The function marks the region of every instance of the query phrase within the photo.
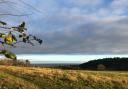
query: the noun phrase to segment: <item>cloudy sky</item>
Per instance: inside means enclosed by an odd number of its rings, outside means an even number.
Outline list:
[[[0,16],[0,20],[6,21],[12,25],[15,25],[21,23],[22,21],[26,21],[29,33],[33,34],[43,39],[44,41],[43,45],[39,45],[34,47],[21,47],[13,50],[20,53],[34,53],[55,54],[127,54],[128,52],[128,5],[127,0],[12,0],[8,0],[9,2],[0,4],[0,14],[2,13],[23,14],[28,14],[30,15],[21,17],[11,16]]]

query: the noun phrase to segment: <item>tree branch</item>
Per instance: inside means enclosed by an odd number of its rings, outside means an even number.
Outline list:
[[[5,13],[0,13],[0,15],[13,16],[24,16],[33,15],[31,14],[17,14]]]
[[[43,13],[41,11],[31,5],[27,3],[22,0],[20,0],[18,1],[24,4],[29,7],[30,7],[36,11],[40,13]]]
[[[0,1],[0,4],[5,3],[10,3],[17,4],[15,2],[7,1],[3,0],[5,1]]]
[[[0,26],[0,28],[7,29],[12,29],[10,27],[6,27]]]

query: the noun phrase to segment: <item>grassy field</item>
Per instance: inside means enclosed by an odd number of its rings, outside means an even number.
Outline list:
[[[0,66],[0,89],[128,89],[128,72],[106,71],[96,71],[78,70],[64,70],[60,69],[44,68],[23,67],[5,66]]]

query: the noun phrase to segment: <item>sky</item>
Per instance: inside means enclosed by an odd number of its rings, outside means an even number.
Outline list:
[[[79,64],[87,62],[87,61],[99,59],[106,58],[121,57],[127,58],[126,57],[128,58],[128,55],[64,55],[60,54],[62,55],[55,54],[57,55],[53,54],[55,55],[51,54],[53,55],[49,54],[45,55],[47,54],[44,55],[40,54],[18,54],[17,57],[18,55],[18,59],[22,60],[27,59],[32,63],[35,63],[33,64],[37,63],[41,64],[41,63],[45,64],[56,63],[72,63]]]
[[[27,25],[28,31],[29,33],[33,34],[42,39],[43,39],[43,43],[42,45],[38,45],[34,47],[21,47],[13,49],[11,49],[17,53],[24,53],[49,54],[60,54],[65,55],[69,54],[74,55],[74,54],[87,55],[93,54],[94,55],[101,54],[99,55],[112,54],[128,54],[128,5],[127,0],[10,0],[4,0],[9,2],[0,4],[0,14],[2,13],[23,14],[28,14],[30,15],[21,17],[11,16],[0,16],[0,20],[5,21],[6,21],[11,25],[17,25],[23,21],[25,21]]]

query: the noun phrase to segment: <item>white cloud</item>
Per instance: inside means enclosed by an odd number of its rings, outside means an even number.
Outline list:
[[[111,6],[110,10],[111,9],[113,14],[121,15],[127,12],[128,10],[127,11],[128,5],[127,1],[128,2],[127,0],[113,0],[113,3],[112,1],[110,8]]]
[[[88,5],[93,6],[94,4],[94,6],[97,5],[101,4],[102,2],[102,0],[69,0],[70,3],[76,5],[77,6],[81,6]]]

